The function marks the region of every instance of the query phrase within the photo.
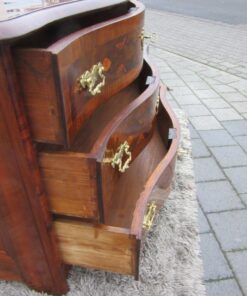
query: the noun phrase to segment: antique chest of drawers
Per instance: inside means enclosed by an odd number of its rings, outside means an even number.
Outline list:
[[[140,250],[157,212],[168,196],[174,172],[179,133],[178,123],[165,98],[166,87],[160,82],[158,71],[149,59],[147,49],[143,43],[144,7],[140,2],[133,0],[83,0],[46,8],[11,20],[0,22],[0,81],[3,92],[0,96],[0,134],[1,138],[0,155],[3,164],[1,169],[0,206],[1,221],[0,226],[0,278],[23,281],[36,290],[59,294],[65,293],[68,289],[66,281],[66,266],[75,265],[132,275],[137,279],[141,265]],[[158,200],[151,193],[155,190],[163,190]]]

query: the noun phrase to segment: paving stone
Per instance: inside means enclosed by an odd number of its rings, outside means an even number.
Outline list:
[[[209,231],[211,230],[206,218],[203,212],[199,206],[198,211],[198,217],[199,229],[199,233],[211,232]]]
[[[221,85],[215,85],[213,86],[214,90],[220,93],[231,93],[235,91],[233,88],[223,84],[219,84]]]
[[[242,113],[246,113],[247,111],[247,97],[245,102],[238,102],[232,103],[232,105],[238,112]]]
[[[222,253],[217,242],[214,237],[213,234],[210,233],[200,234],[201,250],[202,254],[201,252],[203,262],[204,270],[204,280],[214,280],[229,277],[233,276],[232,275],[232,273],[227,263],[227,262]]]
[[[246,101],[247,98],[245,96],[238,92],[233,92],[235,93],[229,93],[221,95],[224,97],[225,101],[226,100],[229,102],[235,102]]]
[[[201,75],[207,77],[217,77],[219,75],[219,71],[215,69],[207,67],[205,70],[205,71],[202,72]]]
[[[224,109],[212,109],[211,111],[219,121],[235,120],[239,120],[243,119],[234,109],[230,108],[226,108]]]
[[[200,77],[196,75],[192,74],[194,75],[183,75],[183,77],[182,77],[185,82],[200,82],[202,81]]]
[[[222,129],[222,127],[220,123],[214,118],[216,117],[210,116],[203,116],[199,117],[191,117],[190,120],[197,131],[198,130],[211,130]]]
[[[176,87],[172,90],[172,94],[178,95],[182,95],[193,94],[189,87],[185,86],[181,86],[183,87]]]
[[[169,100],[169,104],[173,107],[172,108],[180,109],[180,108],[175,100]]]
[[[188,115],[192,117],[195,116],[200,116],[211,115],[211,114],[207,108],[205,106],[201,105],[184,105],[183,108],[188,114]]]
[[[245,295],[247,295],[247,251],[243,251],[241,252],[235,252],[227,253],[227,256],[234,271],[243,290]]]
[[[242,92],[245,92],[247,96],[247,81],[245,80],[241,80],[230,84],[230,86],[231,86],[237,89]]]
[[[197,192],[198,198],[202,207],[205,212],[215,212],[234,209],[240,209],[244,207],[231,185],[228,181],[215,181],[213,182],[197,183]]]
[[[241,194],[241,196],[240,194],[241,198],[244,202],[247,207],[247,194]]]
[[[171,88],[179,86],[185,86],[185,84],[182,80],[178,79],[180,80],[174,80],[176,79],[170,80],[166,79],[164,74],[161,74],[161,78],[169,88]]]
[[[201,99],[210,99],[214,98],[218,96],[218,94],[212,90],[208,89],[210,90],[194,90],[195,94]]]
[[[224,147],[212,147],[211,150],[213,154],[221,166],[224,167],[242,166],[247,165],[247,154],[243,151],[241,147],[237,146],[228,146]],[[246,177],[246,182],[247,180],[247,175]]]
[[[178,75],[176,73],[172,72],[173,73],[166,73],[162,75],[163,79],[168,80],[179,80],[180,79]]]
[[[199,158],[194,160],[195,178],[196,182],[211,181],[216,180],[220,180],[225,179],[225,178],[221,170],[213,158]]]
[[[190,135],[191,139],[201,138],[200,137],[198,133],[190,123],[189,123],[188,127],[189,125]]]
[[[205,157],[210,156],[210,152],[207,148],[203,143],[201,139],[193,139],[192,142],[192,156],[196,158],[201,157]]]
[[[239,137],[235,137],[235,140],[240,144],[243,149],[247,152],[247,136],[237,136]]]
[[[209,147],[218,146],[227,146],[236,145],[236,143],[232,137],[224,130],[214,130],[210,131],[201,131],[199,132],[201,136],[204,141]]]
[[[232,168],[224,169],[224,171],[234,186],[238,193],[247,193],[247,167],[240,167],[236,168]]]
[[[231,121],[221,122],[226,129],[228,130],[231,135],[236,136],[247,135],[247,121],[243,120],[237,120],[235,121]]]
[[[231,106],[222,99],[220,98],[217,98],[213,99],[209,99],[203,100],[203,102],[209,109],[226,108],[230,108]]]
[[[213,229],[221,245],[223,250],[227,251],[236,250],[240,249],[247,248],[247,223],[246,225],[247,217],[247,210],[237,210],[233,211],[225,212],[209,214],[207,215]]]
[[[210,86],[207,84],[203,82],[187,82],[187,84],[191,89],[196,90],[206,90],[210,89]]]
[[[218,281],[208,282],[204,285],[206,285],[206,295],[209,296],[228,296],[226,295],[233,296],[242,296],[242,294],[235,280],[233,279],[228,279],[226,280],[222,280]]]
[[[230,75],[227,74],[220,76],[215,79],[221,82],[226,84],[234,82],[235,82],[239,79],[237,77]]]
[[[177,72],[180,76],[183,75],[192,75],[195,73],[192,71],[187,69],[179,68],[175,70],[177,71]]]
[[[195,105],[201,104],[201,103],[195,95],[191,94],[189,95],[179,96],[175,94],[173,95],[180,105],[193,105],[197,104]]]

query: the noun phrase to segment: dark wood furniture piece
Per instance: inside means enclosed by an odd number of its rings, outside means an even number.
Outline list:
[[[0,160],[0,279],[23,281],[36,290],[59,295],[67,292],[66,274],[67,266],[75,265],[132,275],[138,278],[141,246],[156,214],[168,195],[174,171],[179,134],[178,123],[165,98],[165,88],[160,82],[158,72],[150,61],[143,45],[143,31],[144,7],[139,1],[129,0],[77,1],[40,10],[15,18],[0,22]],[[151,193],[157,186],[164,189],[163,199],[155,200]]]

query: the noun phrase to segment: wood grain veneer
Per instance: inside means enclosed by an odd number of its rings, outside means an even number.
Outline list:
[[[154,123],[154,127],[152,138],[140,154],[135,159],[126,173],[121,175],[116,183],[110,184],[115,188],[112,192],[113,197],[111,201],[108,205],[108,210],[105,210],[105,225],[99,224],[89,224],[69,219],[58,219],[54,222],[62,256],[64,261],[68,264],[78,265],[93,268],[133,275],[138,279],[141,241],[144,239],[145,233],[142,226],[144,215],[147,209],[151,194],[155,187],[158,186],[164,189],[164,195],[157,200],[152,198],[159,208],[168,196],[175,166],[175,159],[177,147],[179,139],[179,126],[167,102],[164,97],[165,90],[162,85],[160,92],[161,104],[157,117]],[[176,129],[176,138],[168,140],[169,127]]]
[[[24,102],[31,128],[32,135],[35,141],[48,143],[59,144],[70,147],[78,131],[86,120],[90,117],[99,105],[132,82],[138,75],[142,66],[142,51],[140,35],[143,27],[144,9],[142,4],[136,3],[136,9],[130,9],[131,2],[121,2],[119,8],[104,14],[100,12],[92,17],[85,14],[85,20],[82,15],[79,21],[68,23],[64,29],[61,25],[57,28],[43,30],[44,36],[36,33],[18,43],[13,51],[19,81],[23,94]],[[87,89],[80,90],[78,79],[83,73],[100,62],[104,65],[106,82],[100,94],[92,96]],[[70,25],[72,33],[67,33],[63,38],[63,31],[67,32]],[[107,18],[102,20],[102,15]]]
[[[105,164],[101,167],[104,159],[111,156],[109,153],[114,153],[120,144],[127,140],[131,147],[132,157],[132,161],[136,158],[143,148],[149,141],[152,129],[152,124],[155,114],[155,104],[158,88],[158,75],[149,86],[144,84],[148,75],[154,75],[154,71],[146,61],[139,77],[128,87],[111,98],[104,104],[96,110],[93,116],[89,118],[78,134],[79,135],[69,151],[64,149],[58,150],[57,146],[47,145],[38,145],[39,149],[39,161],[44,183],[50,202],[51,210],[54,214],[74,216],[75,217],[89,219],[100,222],[104,222],[104,209],[108,206],[107,197],[110,191],[114,186],[110,184],[116,176],[120,175],[117,169],[112,168],[110,164]],[[108,187],[108,191],[104,189]]]

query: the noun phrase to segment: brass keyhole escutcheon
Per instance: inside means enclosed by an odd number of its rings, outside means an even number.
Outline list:
[[[83,73],[79,78],[78,81],[80,85],[80,89],[84,89],[87,88],[91,95],[95,95],[101,93],[101,90],[105,84],[105,79],[106,81],[105,75],[102,73],[105,71],[104,67],[100,61],[98,64],[92,66],[92,67],[89,72],[88,70]],[[98,84],[97,81],[100,80],[100,81]]]

